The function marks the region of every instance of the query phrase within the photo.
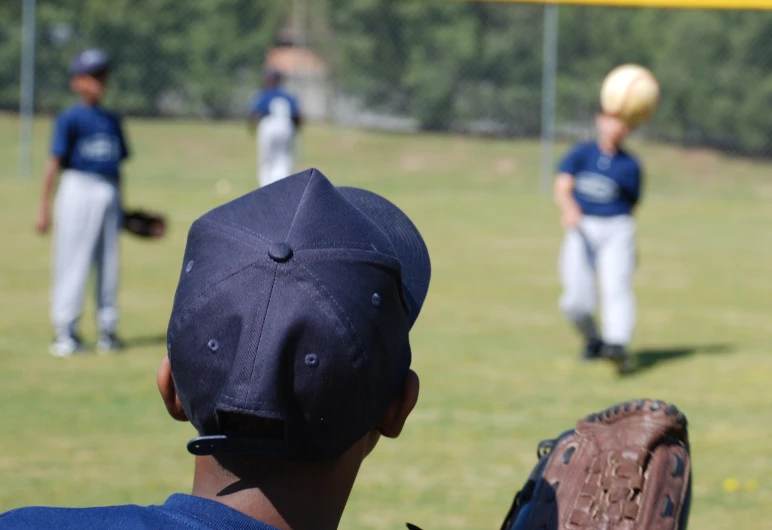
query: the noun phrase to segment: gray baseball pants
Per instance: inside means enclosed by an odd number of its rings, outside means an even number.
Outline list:
[[[636,264],[636,224],[634,218],[628,215],[609,217],[583,216],[579,228],[566,231],[561,251],[559,266],[563,292],[559,302],[560,308],[568,320],[573,323],[586,340],[601,338],[605,343],[624,346],[630,344],[635,324],[635,298],[633,290],[633,275]],[[598,287],[599,285],[602,328],[602,338],[598,333],[594,318],[598,303]]]
[[[54,205],[53,247],[53,271],[51,299],[51,319],[58,337],[75,334],[82,311],[90,271],[93,266],[96,273],[96,283],[95,287],[98,327],[101,334],[113,334],[118,321],[117,292],[119,277],[119,234],[122,221],[121,205],[118,186],[109,179],[100,175],[71,170],[63,172]]]

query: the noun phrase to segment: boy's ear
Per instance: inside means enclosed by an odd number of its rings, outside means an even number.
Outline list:
[[[171,367],[168,355],[164,355],[159,366],[157,374],[157,385],[163,401],[170,416],[174,419],[180,421],[189,421],[177,394],[171,372]]]
[[[417,403],[419,393],[420,383],[418,376],[413,370],[410,369],[404,381],[402,389],[382,416],[376,427],[383,436],[390,438],[395,438],[399,436],[409,415],[412,411]]]

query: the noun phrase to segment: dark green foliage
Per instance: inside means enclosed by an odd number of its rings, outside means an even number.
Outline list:
[[[336,79],[347,92],[360,96],[368,106],[417,116],[425,129],[473,129],[472,124],[488,120],[488,131],[518,135],[538,135],[540,126],[543,6],[406,0],[333,0],[331,21],[337,45]],[[616,65],[632,61],[650,67],[662,82],[664,99],[659,113],[646,130],[651,136],[692,145],[703,145],[758,155],[772,155],[772,12],[637,9],[561,6],[559,27],[558,122],[563,125],[587,123],[598,109],[598,96],[603,76]]]
[[[221,117],[244,111],[246,104],[242,93],[235,99],[234,92],[240,87],[256,87],[265,54],[276,38],[280,25],[285,21],[290,2],[269,0],[39,0],[37,13],[36,106],[39,111],[53,111],[73,100],[68,88],[67,67],[69,59],[81,48],[96,46],[106,50],[116,65],[109,93],[109,103],[127,114],[140,115],[176,114]],[[14,105],[18,97],[18,61],[20,42],[21,1],[14,0],[0,4],[0,20],[17,22],[0,26],[0,58],[6,68],[0,68],[0,106],[7,107]],[[12,83],[5,83],[7,75]]]
[[[0,108],[13,108],[18,106],[19,94],[19,88],[21,37],[21,2],[15,1],[11,2],[0,2],[0,28]]]
[[[477,132],[518,136],[539,135],[542,72],[543,6],[438,0],[303,0],[305,39],[328,61],[337,95],[372,111],[415,118],[424,130]],[[618,64],[635,61],[652,69],[662,82],[664,98],[660,111],[646,130],[650,136],[691,145],[705,145],[748,154],[770,155],[772,146],[772,12],[638,9],[562,6],[559,25],[558,123],[562,126],[587,124],[597,109],[600,84],[605,73]],[[266,51],[276,42],[282,26],[290,20],[293,2],[286,0],[38,0],[37,110],[56,111],[72,99],[67,87],[66,63],[74,51],[91,44],[107,49],[117,64],[109,103],[130,115],[241,116],[250,90],[255,87]],[[0,2],[0,34],[0,108],[14,108],[18,103],[21,1]],[[70,27],[71,38],[62,39]]]
[[[346,91],[356,94],[366,105],[385,110],[403,112],[417,117],[425,129],[436,130],[470,127],[475,121],[496,120],[511,133],[529,133],[538,127],[541,72],[542,7],[536,6],[451,2],[382,1],[364,0],[355,3],[348,0],[333,0],[331,23],[337,44],[336,79]]]

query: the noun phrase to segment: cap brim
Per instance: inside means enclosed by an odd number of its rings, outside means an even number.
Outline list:
[[[105,74],[110,72],[110,68],[109,65],[104,65],[106,66],[101,67],[81,69],[74,69],[70,70],[70,77],[81,76],[96,76],[100,74]]]
[[[263,70],[263,78],[279,79],[283,76],[282,72],[276,69],[270,68]]]
[[[410,311],[409,320],[411,328],[415,322],[427,295],[431,274],[431,266],[428,250],[420,233],[406,214],[385,198],[366,190],[350,187],[337,187],[341,194],[385,233],[391,242],[402,266],[402,280],[406,299]]]

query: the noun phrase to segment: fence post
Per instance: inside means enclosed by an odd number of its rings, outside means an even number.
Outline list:
[[[35,89],[35,50],[36,0],[23,0],[22,19],[21,79],[20,88],[20,107],[19,172],[20,176],[27,177],[31,175]]]
[[[547,193],[550,189],[554,171],[555,112],[556,102],[556,84],[558,53],[558,6],[554,4],[545,4],[544,23],[543,66],[541,126],[541,139],[542,157],[540,187],[542,193]]]

